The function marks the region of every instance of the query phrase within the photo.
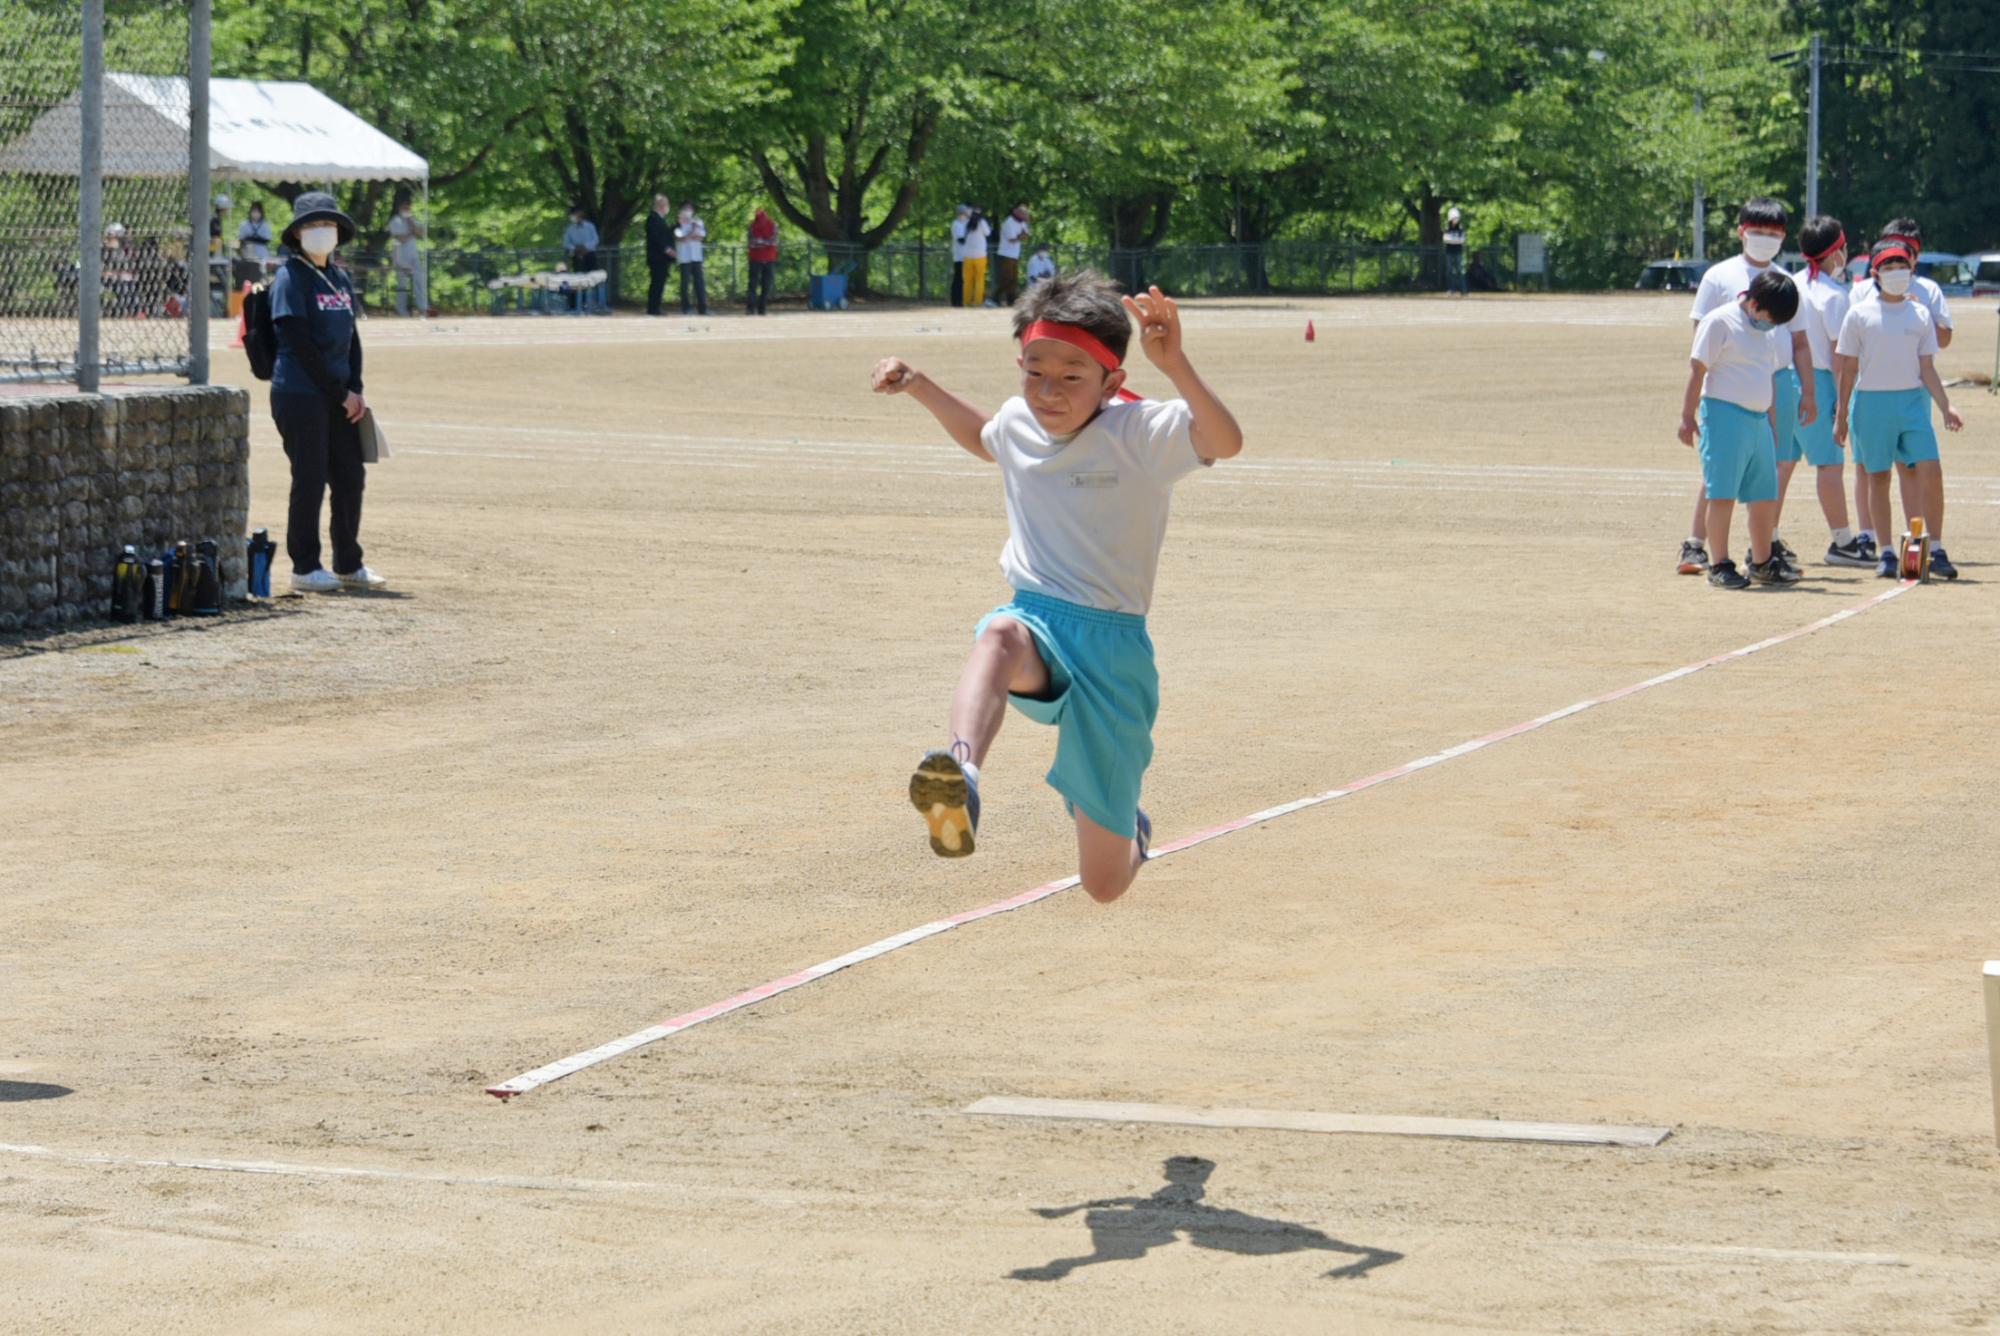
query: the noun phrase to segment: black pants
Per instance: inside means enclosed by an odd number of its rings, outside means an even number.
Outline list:
[[[684,315],[690,313],[690,291],[692,285],[693,299],[700,315],[708,315],[704,267],[703,261],[682,262],[679,266],[681,311]]]
[[[319,524],[322,497],[331,489],[330,533],[336,574],[351,574],[364,564],[358,537],[365,477],[358,425],[348,422],[342,408],[317,395],[272,394],[270,400],[272,415],[291,465],[292,480],[285,546],[295,574],[307,574],[321,567]]]
[[[954,260],[951,265],[951,271],[949,297],[949,304],[953,307],[962,307],[964,303],[963,298],[963,265],[961,261]]]
[[[571,273],[581,274],[594,271],[598,268],[596,252],[579,248],[571,256]],[[567,296],[568,309],[577,310],[584,299],[584,293],[580,290],[571,290]]]
[[[776,261],[752,261],[749,265],[749,282],[748,309],[758,315],[766,315],[769,300],[774,289]]]
[[[649,264],[649,281],[647,305],[647,314],[654,316],[661,315],[664,292],[672,268],[671,263]]]

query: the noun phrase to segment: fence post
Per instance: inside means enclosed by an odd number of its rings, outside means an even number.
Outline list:
[[[103,234],[102,177],[104,45],[104,0],[83,0],[82,86],[80,96],[81,136],[78,237],[79,247],[77,385],[85,393],[99,390],[101,365],[102,261]]]
[[[194,0],[190,13],[188,82],[190,105],[188,157],[190,224],[190,260],[200,248],[202,263],[189,266],[189,382],[194,385],[208,385],[210,366],[208,339],[211,270],[206,253],[209,176],[211,37],[212,0]],[[224,238],[225,255],[229,238]]]

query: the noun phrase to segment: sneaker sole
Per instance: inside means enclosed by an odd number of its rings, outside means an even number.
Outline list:
[[[910,802],[927,822],[931,850],[939,857],[956,858],[970,856],[975,850],[974,834],[968,809],[969,786],[961,765],[947,753],[935,753],[925,757],[912,774],[909,785]]]
[[[1706,573],[1707,567],[1690,561],[1680,562],[1677,568],[1677,573],[1681,575],[1697,575]]]
[[[1825,565],[1862,569],[1874,569],[1878,563],[1864,558],[1855,558],[1828,556],[1823,559]]]

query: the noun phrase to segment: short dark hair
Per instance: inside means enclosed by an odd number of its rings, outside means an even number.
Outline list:
[[[1753,305],[1761,309],[1779,325],[1787,324],[1796,316],[1799,306],[1799,294],[1791,278],[1773,267],[1753,278],[1746,294]]]
[[[1885,237],[1874,245],[1870,253],[1870,268],[1871,274],[1878,266],[1881,258],[1885,253],[1893,251],[1898,258],[1908,257],[1913,268],[1915,257],[1910,255],[1909,248],[1899,237],[1904,234],[1898,234],[1898,238]]]
[[[1801,232],[1801,251],[1808,257],[1822,255],[1844,236],[1844,228],[1840,220],[1831,216],[1821,215],[1808,219]]]
[[[1739,226],[1750,225],[1789,229],[1789,218],[1785,206],[1777,200],[1767,197],[1755,197],[1744,202],[1739,212]]]
[[[1085,268],[1048,279],[1027,290],[1015,304],[1013,331],[1017,342],[1031,323],[1042,320],[1081,327],[1101,341],[1123,361],[1130,339],[1130,322],[1117,285],[1095,269]]]
[[[1884,226],[1879,235],[1883,238],[1898,237],[1905,237],[1921,245],[1922,237],[1920,226],[1913,218],[1899,217],[1892,220]]]

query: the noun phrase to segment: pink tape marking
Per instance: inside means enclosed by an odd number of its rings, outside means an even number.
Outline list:
[[[1068,876],[990,904],[927,923],[659,1023],[645,1029],[525,1073],[486,1089],[489,1094],[505,1100],[651,1043],[944,932],[1039,902],[1080,884],[1078,877]],[[1848,620],[1907,592],[1915,582],[1901,582],[1894,588],[1794,630],[1622,687],[1329,790],[1213,826],[1151,850],[1155,860],[1293,813],[1344,798],[1545,727],[1584,712],[1788,642]]]

